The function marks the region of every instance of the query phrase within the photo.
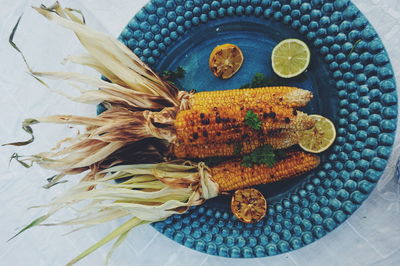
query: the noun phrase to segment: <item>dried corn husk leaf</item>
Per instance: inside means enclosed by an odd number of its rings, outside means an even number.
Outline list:
[[[60,115],[38,118],[34,120],[28,118],[24,123],[26,127],[33,123],[53,123],[83,125],[87,127],[83,133],[79,133],[75,138],[68,138],[69,147],[56,149],[48,152],[43,152],[23,159],[22,162],[36,163],[45,168],[55,170],[61,173],[71,172],[75,169],[87,170],[94,164],[101,162],[107,159],[114,153],[132,143],[139,141],[143,139],[156,137],[170,141],[174,141],[175,135],[173,121],[177,111],[176,108],[166,108],[160,112],[154,112],[146,111],[142,112],[132,111],[126,108],[120,107],[117,107],[107,110],[98,116],[93,118],[69,115]]]
[[[90,247],[72,260],[68,263],[65,265],[72,265],[76,263],[100,247],[106,244],[116,238],[127,233],[133,228],[141,224],[146,223],[146,221],[142,221],[138,218],[134,217],[123,224],[117,228],[109,234],[92,246]]]
[[[30,134],[31,138],[29,140],[25,141],[8,143],[1,145],[4,146],[8,145],[15,146],[23,146],[32,143],[34,140],[33,129],[32,131],[31,125],[39,123],[39,121],[35,119],[26,119],[23,123],[22,128],[23,130],[29,134]]]
[[[125,217],[130,217],[130,219],[98,242],[71,261],[68,265],[75,263],[103,245],[116,238],[115,247],[119,245],[125,237],[128,231],[139,224],[164,220],[174,214],[180,214],[186,211],[188,207],[201,204],[207,199],[217,196],[219,187],[210,179],[209,169],[202,163],[197,164],[181,161],[174,162],[155,164],[141,164],[110,167],[97,173],[98,177],[94,181],[80,182],[49,204],[36,207],[50,207],[49,213],[39,218],[23,229],[23,231],[38,225],[71,225],[82,224],[83,228]],[[50,216],[64,208],[71,208],[77,210],[77,216],[66,221],[58,223],[44,223]],[[114,181],[123,178],[129,178],[121,183],[115,183]],[[82,202],[87,204],[82,207]],[[88,190],[91,186],[94,189]]]
[[[108,103],[113,106],[122,106],[134,110],[160,110],[164,108],[173,106],[173,104],[163,97],[145,93],[137,92],[131,89],[95,78],[78,73],[66,72],[33,72],[32,74],[38,77],[44,77],[61,80],[74,81],[86,84],[99,89],[91,90],[85,90],[75,86],[80,91],[81,95],[75,97],[59,91],[51,89],[54,92],[62,95],[74,101],[83,103],[94,104],[98,104],[102,102]]]
[[[173,86],[167,82],[163,81],[160,77],[145,64],[130,50],[116,39],[105,34],[94,31],[85,25],[75,21],[67,19],[63,13],[64,9],[58,4],[49,9],[43,8],[34,8],[47,19],[51,20],[64,27],[74,31],[80,41],[90,54],[86,55],[84,61],[90,61],[92,65],[96,65],[96,69],[109,79],[119,85],[130,88],[139,92],[160,96],[165,98],[176,105],[179,105],[179,101],[177,100],[178,90]]]
[[[57,115],[25,121],[23,127],[32,137],[27,141],[10,143],[9,145],[25,145],[31,143],[34,139],[30,125],[37,123],[49,123],[76,124],[86,126],[86,130],[73,138],[67,138],[69,147],[60,150],[60,143],[50,151],[27,157],[21,160],[19,155],[13,157],[26,166],[30,165],[35,162],[46,168],[59,171],[62,176],[68,173],[76,173],[91,169],[85,180],[93,177],[93,164],[100,164],[106,160],[110,163],[110,156],[131,143],[150,137],[154,137],[171,141],[175,139],[173,120],[179,108],[187,108],[189,93],[180,92],[169,83],[165,82],[125,46],[113,38],[90,29],[84,24],[84,20],[77,17],[72,13],[78,10],[64,9],[57,3],[49,8],[44,6],[35,9],[46,18],[74,31],[81,42],[89,53],[80,57],[69,57],[67,60],[93,67],[113,82],[108,82],[76,73],[60,72],[35,72],[27,65],[29,71],[35,78],[51,90],[63,95],[70,99],[78,102],[95,104],[102,103],[109,109],[101,115],[95,118],[65,115]],[[40,77],[54,78],[89,85],[97,88],[93,90],[83,90],[77,84],[72,84],[80,91],[80,95],[75,96],[53,90]],[[12,41],[18,22],[10,37],[10,43],[20,52],[21,52]],[[151,111],[161,111],[156,113]]]

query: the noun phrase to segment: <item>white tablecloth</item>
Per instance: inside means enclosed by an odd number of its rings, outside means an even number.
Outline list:
[[[249,265],[400,265],[400,188],[397,180],[393,178],[395,161],[399,154],[397,150],[393,154],[384,176],[372,194],[350,219],[324,238],[299,250],[274,257],[255,259],[226,259],[197,252],[182,246],[167,238],[148,225],[133,230],[124,245],[115,252],[110,265]],[[63,66],[59,64],[65,56],[82,52],[80,46],[72,33],[48,22],[31,9],[30,5],[39,5],[41,1],[17,0],[0,0],[0,113],[0,143],[28,138],[20,128],[21,121],[28,116],[36,117],[56,113],[68,113],[94,115],[93,106],[77,104],[51,93],[28,75],[20,56],[8,45],[8,36],[19,15],[25,13],[15,40],[23,50],[33,69],[45,71],[53,69],[91,72],[76,65],[68,64]],[[27,209],[28,207],[48,202],[64,189],[64,185],[55,186],[50,190],[45,190],[41,187],[51,173],[37,167],[25,169],[14,163],[9,166],[8,158],[15,151],[22,151],[27,154],[49,149],[55,141],[71,133],[71,129],[63,126],[39,125],[34,127],[38,133],[36,143],[24,148],[0,147],[0,265],[30,265],[62,265],[114,228],[117,222],[81,231],[63,236],[72,229],[68,227],[38,227],[28,231],[10,242],[4,242],[14,234],[16,230],[44,212],[40,209]],[[146,0],[121,0],[117,1],[97,0],[64,0],[61,4],[83,10],[86,16],[87,23],[98,30],[117,36],[136,11],[145,4]],[[400,6],[398,0],[353,0],[378,31],[389,53],[398,81],[400,66],[400,56],[398,52],[400,45]],[[79,265],[102,265],[110,245],[107,245],[77,264]],[[57,89],[69,88],[66,83],[51,82],[52,86]],[[394,148],[399,150],[399,137]],[[53,1],[43,1],[49,5]]]

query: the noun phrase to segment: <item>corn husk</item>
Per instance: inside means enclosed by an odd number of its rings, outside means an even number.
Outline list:
[[[27,167],[36,162],[45,168],[54,170],[59,172],[58,177],[73,173],[79,173],[90,169],[87,179],[93,177],[95,165],[99,166],[106,160],[110,160],[117,151],[135,142],[148,138],[158,138],[173,142],[175,138],[173,122],[177,112],[182,108],[188,108],[189,93],[179,91],[171,84],[162,80],[159,76],[138,58],[135,54],[113,37],[95,31],[84,25],[84,18],[80,18],[75,15],[77,10],[61,7],[58,2],[50,8],[43,6],[34,9],[46,18],[74,32],[88,53],[80,56],[68,56],[66,60],[94,68],[111,82],[77,73],[65,72],[45,72],[33,71],[27,64],[29,72],[40,82],[54,92],[61,94],[71,100],[87,104],[102,104],[108,109],[97,117],[89,117],[66,115],[54,115],[46,117],[24,120],[23,129],[32,136],[28,141],[16,142],[5,144],[19,146],[26,145],[34,141],[33,131],[31,125],[39,123],[52,123],[81,125],[86,127],[84,131],[57,144],[51,151],[23,157],[17,154],[12,157]],[[73,95],[55,90],[42,80],[44,78],[63,80],[71,83],[73,87],[79,91],[79,95]],[[10,37],[10,42],[22,55],[21,51],[12,40],[19,20]],[[88,85],[94,88],[90,90],[81,88],[81,84]],[[70,145],[61,149],[61,143]]]
[[[77,73],[61,72],[44,72],[34,71],[27,65],[29,72],[40,82],[54,92],[59,93],[71,100],[87,104],[103,103],[108,109],[97,117],[88,117],[68,115],[53,115],[46,117],[24,120],[23,129],[32,136],[29,141],[8,143],[19,146],[30,144],[34,139],[32,125],[39,123],[54,123],[85,126],[84,130],[76,135],[62,140],[50,151],[24,157],[15,153],[14,158],[28,168],[34,162],[45,168],[59,172],[49,180],[48,188],[61,182],[66,175],[88,172],[84,178],[60,197],[44,207],[49,208],[48,213],[38,218],[18,232],[16,236],[35,225],[50,226],[58,224],[71,225],[81,225],[80,229],[117,219],[128,218],[126,222],[72,260],[68,265],[72,265],[106,243],[116,239],[110,253],[125,239],[131,229],[141,224],[163,220],[174,214],[181,214],[191,206],[199,205],[207,199],[217,195],[219,189],[210,179],[207,167],[203,164],[196,165],[184,162],[114,166],[123,162],[158,161],[166,160],[160,150],[168,150],[166,142],[173,142],[175,137],[172,127],[177,112],[182,108],[188,108],[188,93],[178,91],[174,86],[164,81],[127,48],[112,37],[91,30],[84,24],[84,20],[75,16],[72,9],[64,9],[57,3],[49,8],[43,7],[35,9],[46,18],[74,31],[79,40],[87,50],[88,54],[77,56],[70,56],[66,60],[94,68],[112,83]],[[53,90],[42,78],[65,80],[80,92],[77,96]],[[49,218],[64,208],[76,209],[76,216],[59,223],[48,222]],[[152,138],[152,145],[139,146],[148,138]],[[20,52],[18,48],[12,41],[18,22],[10,38],[10,43]],[[82,84],[93,86],[93,91],[80,88]],[[161,142],[154,141],[154,137],[165,140]],[[121,183],[115,183],[115,180],[125,180]]]
[[[58,2],[50,8],[43,7],[37,8],[33,8],[46,18],[74,32],[83,46],[85,47],[89,54],[86,55],[78,61],[75,56],[75,61],[85,65],[92,66],[111,81],[116,84],[132,89],[136,91],[153,95],[162,96],[176,105],[180,105],[177,99],[178,90],[173,86],[167,82],[163,81],[154,71],[145,64],[130,50],[116,39],[107,35],[93,30],[85,25],[82,21],[71,15],[72,14],[68,9],[62,8]],[[73,56],[70,60],[74,60]]]
[[[147,138],[156,137],[170,141],[174,141],[173,126],[172,122],[175,114],[175,109],[165,109],[161,112],[134,112],[121,106],[120,108],[112,108],[93,118],[68,115],[61,115],[45,117],[26,121],[25,125],[30,126],[29,121],[33,123],[56,123],[80,125],[87,126],[86,131],[77,135],[75,138],[68,138],[68,147],[60,149],[56,148],[48,152],[44,152],[22,159],[25,161],[34,162],[47,169],[58,171],[64,173],[73,171],[75,169],[88,169],[92,165],[104,161],[112,154],[131,143]],[[166,124],[170,123],[170,127],[166,127],[159,129],[152,125],[153,122]],[[60,143],[55,146],[60,147]],[[65,142],[65,139],[60,142]]]
[[[48,205],[36,206],[50,208],[48,213],[36,219],[20,231],[17,235],[34,226],[73,225],[80,225],[84,228],[122,218],[129,218],[129,220],[72,260],[68,265],[72,265],[113,239],[117,239],[110,252],[120,245],[131,229],[141,224],[163,220],[175,214],[181,214],[187,211],[190,206],[201,205],[205,200],[218,196],[218,185],[211,180],[210,169],[203,163],[196,164],[183,161],[175,161],[166,163],[125,165],[110,167],[96,173],[97,177],[90,181],[83,181],[74,186]],[[64,208],[70,208],[76,211],[76,217],[57,223],[51,223],[45,222],[54,214]],[[115,183],[116,180],[125,180],[120,183]]]

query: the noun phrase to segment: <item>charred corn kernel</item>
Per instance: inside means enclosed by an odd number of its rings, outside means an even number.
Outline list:
[[[217,107],[238,105],[248,107],[255,105],[266,104],[276,104],[288,107],[296,108],[305,106],[313,97],[312,92],[294,87],[280,86],[282,87],[267,87],[243,89],[225,90],[220,91],[200,92],[193,95],[190,99],[190,109],[198,109],[210,107]]]
[[[176,145],[172,146],[172,150],[174,155],[178,158],[202,158],[218,156],[229,156],[242,155],[250,153],[255,149],[266,144],[271,145],[275,149],[284,149],[294,145],[298,143],[298,136],[296,132],[292,130],[287,131],[281,131],[271,132],[268,136],[260,138],[243,140],[245,141],[229,144],[224,143],[216,144],[184,144]]]
[[[259,138],[266,137],[272,131],[280,129],[285,129],[302,130],[311,128],[316,122],[306,114],[295,110],[296,109],[275,105],[268,105],[264,104],[253,106],[250,109],[242,106],[236,106],[195,109],[181,111],[177,114],[175,122],[175,127],[177,139],[177,144],[199,144],[222,143],[228,144],[245,140],[249,138]],[[245,120],[246,114],[249,110],[253,111],[261,122],[261,130],[256,130],[245,124]]]
[[[320,162],[319,156],[302,152],[289,152],[286,158],[278,162],[271,168],[265,165],[255,165],[251,168],[247,167],[241,165],[241,161],[230,161],[211,168],[212,176],[212,180],[218,184],[220,191],[229,191],[261,184],[275,182],[299,175],[309,171],[318,166]]]

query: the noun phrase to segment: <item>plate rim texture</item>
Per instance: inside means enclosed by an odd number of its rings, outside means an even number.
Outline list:
[[[326,161],[301,184],[284,198],[269,205],[267,215],[261,222],[247,225],[240,222],[229,212],[203,206],[194,207],[184,214],[173,216],[163,221],[152,224],[154,228],[166,236],[187,247],[212,255],[237,258],[247,258],[271,256],[295,250],[314,242],[333,230],[346,220],[357,209],[373,190],[384,170],[391,153],[395,136],[397,117],[397,105],[396,84],[388,55],[377,33],[366,18],[350,0],[282,0],[278,1],[262,0],[150,0],[131,20],[119,36],[119,40],[126,45],[145,62],[151,66],[156,66],[159,59],[189,30],[196,30],[196,26],[222,18],[244,16],[258,17],[260,21],[271,20],[282,23],[301,34],[306,42],[318,51],[331,72],[331,78],[335,80],[339,104],[337,125],[337,138]]]

